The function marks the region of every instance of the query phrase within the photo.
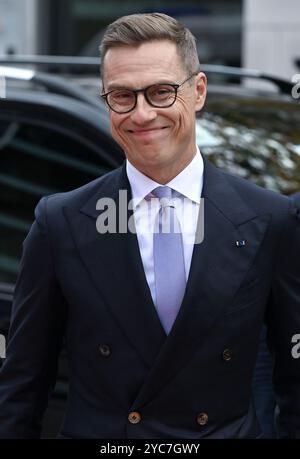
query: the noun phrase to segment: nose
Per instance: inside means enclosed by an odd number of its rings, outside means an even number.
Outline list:
[[[139,93],[138,95],[137,93],[137,101],[136,106],[133,111],[132,109],[131,116],[132,121],[138,125],[144,125],[151,121],[153,121],[157,116],[156,108],[151,106],[147,101],[143,93]]]

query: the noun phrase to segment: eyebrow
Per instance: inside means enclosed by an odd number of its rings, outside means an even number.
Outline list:
[[[120,84],[112,84],[111,86],[107,85],[106,90],[106,92],[110,92],[110,91],[119,89],[134,90],[140,90],[153,86],[164,84],[178,84],[169,80],[162,81],[164,80],[159,80],[159,81],[149,84],[141,88],[131,87],[125,84],[124,85]]]

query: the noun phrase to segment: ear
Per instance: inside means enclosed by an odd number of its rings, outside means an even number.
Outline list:
[[[202,72],[199,72],[196,77],[195,88],[195,96],[196,94],[195,103],[195,111],[199,111],[203,108],[205,101],[206,97],[207,83],[207,79],[206,75]]]

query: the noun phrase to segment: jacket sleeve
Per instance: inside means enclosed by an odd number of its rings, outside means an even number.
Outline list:
[[[23,244],[23,250],[20,273],[17,280],[14,296],[9,333],[7,343],[6,358],[0,371],[0,438],[37,438],[41,436],[42,418],[45,411],[50,393],[55,385],[58,355],[61,348],[65,325],[66,304],[55,275],[53,263],[51,244],[47,231],[47,198],[42,198],[35,211],[35,220]]]
[[[272,293],[267,315],[268,327],[268,340],[274,359],[273,383],[277,401],[276,425],[279,438],[300,438],[300,356],[295,355],[293,337],[300,333],[300,211],[292,204],[284,226],[277,254],[277,258],[274,270]]]

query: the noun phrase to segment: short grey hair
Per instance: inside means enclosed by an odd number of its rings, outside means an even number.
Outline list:
[[[162,40],[168,40],[176,45],[178,54],[181,60],[184,69],[191,74],[200,71],[200,65],[197,50],[196,39],[189,29],[185,27],[175,19],[165,14],[159,13],[149,13],[147,14],[135,14],[124,16],[119,18],[108,26],[102,39],[100,47],[101,61],[101,72],[102,80],[104,73],[103,68],[105,55],[109,49],[122,45],[137,46],[147,42]]]

